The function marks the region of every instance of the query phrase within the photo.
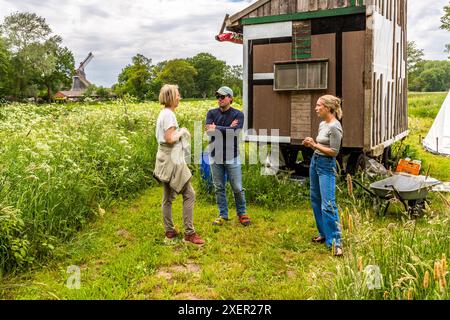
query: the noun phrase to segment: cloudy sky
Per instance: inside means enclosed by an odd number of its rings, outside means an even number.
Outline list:
[[[77,65],[92,51],[95,57],[86,69],[88,79],[97,85],[110,86],[117,81],[117,77],[123,67],[130,63],[132,56],[140,53],[152,59],[154,63],[167,59],[191,57],[200,52],[209,52],[231,65],[242,64],[242,46],[230,43],[219,43],[213,38],[219,31],[226,13],[234,14],[257,0],[44,0],[0,0],[0,24],[4,17],[14,12],[33,12],[45,18],[55,34],[62,36],[65,45],[74,53]],[[426,59],[445,59],[447,55],[443,52],[445,43],[450,43],[450,33],[439,29],[440,18],[443,14],[443,7],[450,0],[435,0],[431,1],[409,0],[409,10],[408,15],[409,23],[408,38],[416,41],[419,47],[425,49]]]

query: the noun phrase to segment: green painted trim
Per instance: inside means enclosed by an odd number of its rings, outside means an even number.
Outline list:
[[[296,54],[298,55],[293,55],[293,59],[310,59],[312,55],[310,54]]]
[[[333,9],[321,10],[309,12],[304,12],[271,16],[250,18],[246,18],[242,19],[242,25],[249,25],[269,23],[280,22],[292,21],[299,20],[306,20],[320,18],[348,15],[355,14],[366,13],[366,6],[354,6],[350,7],[340,8]]]

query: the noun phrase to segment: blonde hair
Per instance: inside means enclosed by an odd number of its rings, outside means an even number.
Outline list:
[[[332,95],[325,95],[319,98],[319,100],[321,100],[324,106],[330,109],[330,112],[334,114],[338,120],[342,120],[343,112],[341,107],[341,103],[342,103],[341,99]]]
[[[159,96],[159,100],[160,104],[165,106],[166,107],[170,107],[175,103],[177,96],[178,92],[179,93],[177,85],[172,85],[166,84],[161,88]]]

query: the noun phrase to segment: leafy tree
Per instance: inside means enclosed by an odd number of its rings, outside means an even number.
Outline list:
[[[95,93],[97,89],[97,87],[93,84],[89,86],[84,90],[82,99],[83,101],[87,98],[91,98]]]
[[[48,100],[51,100],[53,94],[62,88],[70,87],[74,73],[75,63],[74,57],[72,53],[68,48],[60,46],[61,40],[59,37],[53,37],[40,47],[41,53],[44,57],[47,53],[48,57],[44,60],[48,63],[46,67],[45,65],[40,68],[42,72],[34,81],[44,89]],[[34,65],[38,65],[37,61]]]
[[[183,59],[174,59],[176,60],[171,60],[164,63],[164,66],[157,76],[156,81],[159,85],[166,84],[175,84],[179,86],[180,94],[184,97],[192,97],[195,89],[195,85],[194,80],[198,73],[197,72],[194,66],[193,66],[187,61]]]
[[[229,66],[212,55],[207,53],[201,53],[191,58],[185,59],[177,59],[159,62],[155,65],[151,65],[151,60],[139,55],[133,58],[133,64],[124,68],[119,76],[119,82],[113,86],[113,91],[121,97],[127,94],[138,98],[142,100],[146,98],[157,100],[159,95],[160,88],[165,84],[176,84],[179,86],[181,95],[186,98],[199,97],[205,98],[209,96],[213,96],[215,92],[220,86],[225,85],[230,86],[237,96],[242,94],[242,66]]]
[[[9,79],[10,67],[10,54],[6,47],[5,41],[1,38],[0,39],[0,97],[4,96],[8,93],[9,85],[10,85],[8,79]]]
[[[91,85],[84,91],[83,96],[83,100],[87,98],[89,98],[96,97],[101,100],[108,100],[111,96],[111,90],[102,86]]]
[[[34,13],[21,13],[17,12],[6,17],[3,24],[0,28],[0,30],[7,40],[10,47],[13,52],[18,52],[34,43],[41,43],[46,41],[52,32],[51,28],[47,24],[44,18],[40,17]]]
[[[52,31],[45,21],[45,19],[40,17],[33,13],[14,13],[4,19],[4,23],[0,26],[0,30],[12,54],[11,61],[12,72],[11,73],[11,84],[10,94],[17,96],[37,96],[40,90],[45,90],[47,98],[50,99],[53,92],[70,83],[74,67],[74,61],[72,53],[66,47],[61,47],[62,39],[56,35],[52,35]]]
[[[241,65],[228,66],[227,64],[223,81],[223,84],[229,86],[233,91],[235,96],[242,96],[242,84],[243,69]]]
[[[407,46],[407,64],[408,72],[414,72],[417,64],[423,61],[424,51],[423,49],[419,49],[414,41],[408,41]]]
[[[204,98],[214,96],[215,91],[222,85],[225,73],[226,67],[226,63],[218,59],[212,55],[208,53],[200,53],[192,58],[186,60],[197,70],[197,74],[194,78],[195,86],[195,90],[194,92],[195,96]]]
[[[98,96],[100,100],[108,100],[111,96],[110,90],[109,89],[102,86],[99,86],[96,91],[96,95]]]
[[[17,12],[5,17],[4,22],[0,27],[0,31],[5,38],[6,42],[12,53],[12,63],[14,78],[12,82],[11,94],[15,96],[25,96],[29,95],[36,96],[38,91],[38,86],[32,82],[33,78],[37,78],[42,68],[54,67],[50,61],[41,56],[44,53],[42,49],[42,44],[47,40],[51,33],[50,27],[46,24],[45,20],[33,13],[20,13]],[[33,64],[37,62],[39,66]]]
[[[417,78],[422,71],[424,70],[420,68],[424,62],[423,58],[424,54],[424,49],[419,49],[414,41],[408,41],[407,46],[407,60],[408,82],[408,86],[410,90],[417,91],[417,90],[412,89],[420,87],[417,81]]]
[[[115,92],[120,96],[127,94],[134,96],[140,100],[144,100],[150,88],[151,83],[154,78],[153,66],[152,65],[152,60],[148,58],[141,54],[138,54],[132,58],[132,63],[124,68],[118,78],[118,83],[115,87]]]
[[[440,28],[445,30],[450,31],[450,2],[449,5],[445,6],[444,9],[444,15],[445,16],[441,17],[441,24]],[[450,44],[447,44],[446,47],[445,52],[450,54]],[[450,55],[448,58],[450,59]]]
[[[449,1],[449,5],[445,6],[444,9],[444,15],[445,16],[441,17],[441,27],[439,28],[450,31],[450,3]]]
[[[415,72],[416,76],[414,77],[409,85],[409,89],[413,91],[423,91],[427,92],[440,91],[447,91],[450,87],[450,61],[424,61],[419,63]]]
[[[150,99],[154,100],[158,100],[160,88],[164,85],[163,80],[158,77],[158,76],[164,69],[168,61],[162,61],[153,66],[153,70],[154,78],[151,82],[149,87],[149,91],[147,93],[147,98]]]

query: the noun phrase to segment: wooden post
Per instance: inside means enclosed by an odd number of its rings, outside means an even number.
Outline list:
[[[220,35],[221,33],[222,35],[225,30],[226,25],[227,21],[229,18],[229,14],[226,14],[224,19],[223,24],[220,30],[219,35]]]
[[[426,181],[428,177],[430,172],[431,164],[429,164],[426,174],[425,181]]]

